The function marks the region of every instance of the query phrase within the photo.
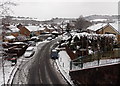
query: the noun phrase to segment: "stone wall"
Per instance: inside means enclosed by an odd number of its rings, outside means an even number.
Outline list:
[[[87,86],[93,84],[99,86],[99,85],[102,86],[107,85],[112,86],[110,85],[115,86],[116,86],[120,84],[120,64],[113,64],[115,65],[104,66],[92,68],[85,69],[73,71],[73,70],[69,73],[72,79],[76,82],[82,85],[79,86],[85,86],[83,85]]]

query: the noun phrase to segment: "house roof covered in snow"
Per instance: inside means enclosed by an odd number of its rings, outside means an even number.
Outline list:
[[[110,23],[111,26],[120,33],[120,23],[116,22],[114,23]]]
[[[44,27],[34,26],[25,26],[30,32],[35,31],[44,30],[45,28]]]
[[[97,23],[99,24],[95,24],[87,28],[87,29],[95,31],[107,25],[105,22],[105,24],[103,23]]]
[[[94,22],[103,21],[107,21],[107,19],[93,19],[95,20],[90,20]]]
[[[20,30],[15,26],[11,25],[6,27],[10,29],[11,30],[6,32],[19,32]]]
[[[60,32],[55,31],[51,32],[54,33],[58,34]]]
[[[107,25],[109,25],[106,23],[97,23],[99,24],[95,24],[87,28],[87,29],[91,30],[96,31],[106,26]],[[120,32],[120,27],[119,29],[120,26],[118,22],[114,22],[116,23],[109,23],[110,26],[111,25],[116,31]]]
[[[47,27],[47,29],[52,30],[53,30],[55,29],[51,27]]]
[[[16,38],[12,35],[10,36],[5,36],[6,39],[14,39]]]

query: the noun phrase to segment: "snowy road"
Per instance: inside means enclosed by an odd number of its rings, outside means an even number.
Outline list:
[[[17,69],[16,73],[12,81],[12,84],[27,84],[28,82],[28,73],[29,69],[32,64],[31,64],[34,60],[36,58],[34,58],[36,55],[37,52],[38,54],[37,50],[43,46],[46,42],[44,43],[43,41],[42,43],[41,42],[37,43],[37,46],[35,48],[36,53],[35,51],[35,53],[32,57],[28,58],[24,58],[22,55],[22,57],[18,59],[17,65],[19,69]]]
[[[37,51],[40,52],[36,54],[35,61],[33,62],[29,72],[29,80],[28,84],[50,84],[54,85],[59,84],[67,84],[65,80],[63,78],[57,70],[56,72],[56,70],[53,66],[50,61],[50,49],[51,51],[50,47],[54,44],[54,42],[50,42],[46,44],[39,50]]]
[[[57,71],[55,66],[54,68],[53,62],[50,58],[50,51],[52,47],[53,46],[55,41],[51,41],[53,42],[48,42],[42,43],[38,45],[37,44],[35,55],[30,58],[24,58],[22,57],[21,59],[22,61],[18,71],[17,71],[12,84],[29,84],[27,85],[32,84],[32,85],[35,84],[50,84],[54,85],[59,84],[68,84],[64,79],[62,75],[60,74],[58,70]]]

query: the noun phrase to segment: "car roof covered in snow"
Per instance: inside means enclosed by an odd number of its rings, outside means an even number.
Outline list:
[[[31,46],[26,49],[27,50],[33,50],[35,48]]]

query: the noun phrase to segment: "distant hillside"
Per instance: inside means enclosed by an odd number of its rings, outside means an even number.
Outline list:
[[[6,16],[6,17],[5,19],[2,15],[0,18],[0,21],[4,20],[2,21],[5,23],[9,23],[14,25],[15,24],[19,24],[20,23],[24,25],[33,24],[33,25],[38,24],[40,24],[40,22],[37,18],[25,17],[21,17],[17,16],[19,17],[10,16]]]
[[[105,15],[89,15],[91,16],[87,16],[84,18],[88,20],[101,19],[118,19],[118,15],[111,15],[113,16]]]
[[[3,19],[5,23],[6,22],[13,24],[17,24],[21,23],[25,25],[31,24],[36,25],[45,23],[48,24],[54,24],[52,23],[56,24],[68,22],[69,21],[70,22],[74,21],[72,22],[76,21],[76,18],[53,18],[49,20],[41,21],[36,18],[27,17],[23,17],[17,16],[19,17],[9,16],[5,16],[7,17]],[[118,19],[118,15],[111,15],[113,16],[105,15],[91,15],[89,16],[85,16],[84,18],[89,21],[91,20],[98,19],[107,19],[111,20]],[[0,21],[2,21],[3,16],[0,16]],[[120,14],[119,16],[119,21],[120,19]]]

